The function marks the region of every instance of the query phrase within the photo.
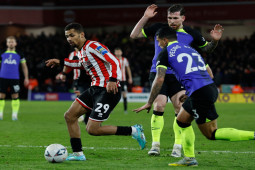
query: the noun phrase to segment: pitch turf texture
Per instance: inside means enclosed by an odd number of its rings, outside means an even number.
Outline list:
[[[169,103],[164,116],[165,124],[161,138],[161,155],[157,157],[151,157],[146,154],[151,146],[151,140],[150,123],[151,113],[147,114],[145,111],[138,114],[130,111],[142,105],[142,103],[129,103],[129,114],[124,114],[122,103],[118,104],[107,121],[102,125],[117,125],[128,126],[138,123],[143,125],[147,141],[147,146],[144,150],[140,150],[137,142],[129,136],[100,136],[102,137],[91,136],[86,133],[84,124],[80,122],[84,153],[88,161],[80,162],[48,163],[44,157],[44,151],[47,145],[54,143],[59,143],[67,147],[70,154],[71,152],[69,137],[63,115],[65,111],[69,108],[72,102],[35,102],[21,101],[19,120],[14,123],[11,119],[11,102],[6,101],[4,119],[0,121],[0,170],[11,169],[60,169],[58,170],[67,169],[167,169],[174,168],[168,167],[168,163],[177,161],[180,159],[170,157],[171,150],[174,140],[172,126],[174,116],[172,107]],[[195,151],[199,166],[193,168],[200,169],[255,169],[255,141],[228,142],[226,141],[210,141],[201,135],[194,121],[193,124],[196,136]],[[233,127],[245,130],[255,130],[255,104],[216,104],[217,110],[220,115],[218,122],[218,127]],[[176,169],[188,168],[186,167],[174,167]]]

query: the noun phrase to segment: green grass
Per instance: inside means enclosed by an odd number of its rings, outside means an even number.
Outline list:
[[[174,139],[173,136],[172,124],[174,116],[172,107],[169,103],[164,116],[165,122],[165,126],[161,138],[161,155],[158,157],[150,157],[146,154],[150,148],[151,144],[150,122],[151,114],[147,114],[145,111],[138,114],[130,111],[127,115],[123,113],[123,104],[121,103],[117,106],[109,118],[104,124],[128,126],[138,123],[143,125],[148,144],[146,150],[140,150],[137,142],[130,137],[114,136],[103,136],[97,137],[88,135],[85,130],[85,125],[81,123],[82,139],[85,154],[88,160],[84,162],[68,162],[53,164],[47,162],[44,158],[44,154],[45,146],[54,143],[59,143],[67,147],[68,151],[71,152],[69,137],[63,115],[65,111],[69,108],[71,102],[35,102],[21,101],[19,120],[14,123],[11,119],[11,107],[10,101],[6,101],[4,120],[0,121],[0,169],[24,169],[28,170],[33,169],[109,169],[167,169],[171,168],[166,165],[170,162],[174,162],[180,159],[170,157],[170,155]],[[254,169],[255,161],[255,141],[228,142],[226,141],[210,141],[201,135],[194,123],[193,124],[196,136],[195,150],[199,166],[193,168],[200,169]],[[217,110],[220,116],[218,120],[218,127],[232,127],[245,130],[255,130],[255,104],[216,104]],[[129,109],[131,110],[142,105],[141,103],[129,103]],[[176,167],[175,169],[184,169]]]

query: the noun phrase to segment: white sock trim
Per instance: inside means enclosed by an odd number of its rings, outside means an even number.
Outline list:
[[[137,129],[135,127],[131,126],[132,130],[132,131],[131,135],[135,135],[133,134],[137,133]]]
[[[160,146],[160,142],[152,142],[152,146],[156,146],[154,145],[159,146]]]
[[[72,152],[80,156],[84,155],[83,151],[79,151],[81,152]]]
[[[180,144],[174,144],[173,148],[182,148],[182,145]]]

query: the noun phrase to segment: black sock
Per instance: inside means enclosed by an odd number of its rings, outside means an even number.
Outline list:
[[[153,114],[159,116],[163,116],[164,112],[161,112],[153,110]]]
[[[132,132],[132,128],[129,126],[130,127],[125,126],[127,127],[121,126],[117,126],[117,131],[115,135],[121,135],[126,136],[130,136]]]
[[[123,98],[124,107],[124,111],[127,111],[127,98]]]
[[[73,152],[81,152],[82,151],[82,147],[81,140],[80,138],[71,138],[70,141],[72,148]]]

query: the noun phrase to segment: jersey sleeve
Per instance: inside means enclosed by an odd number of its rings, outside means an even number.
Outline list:
[[[17,52],[20,57],[20,63],[25,63],[26,61],[26,60],[23,53],[21,52]]]
[[[65,58],[64,61],[64,65],[68,67],[79,69],[83,69],[83,67],[79,61],[80,60],[70,60],[69,58]]]
[[[125,59],[125,67],[128,67],[129,65],[128,59],[127,58],[123,58]]]
[[[150,36],[155,36],[156,33],[158,29],[159,29],[163,26],[167,24],[157,23],[156,23],[148,27],[146,27],[142,29],[142,34],[143,32],[144,37],[146,37],[146,38]]]
[[[194,42],[192,43],[195,48],[201,48],[205,47],[208,43],[205,39],[201,34],[200,32],[194,29],[192,29],[188,27],[184,28],[187,29],[184,31],[187,31],[191,36],[192,34],[192,36],[194,40]]]
[[[162,49],[162,50],[159,54],[157,59],[156,68],[161,67],[167,69],[167,67],[169,67],[168,57],[168,53],[167,48],[166,48]]]
[[[109,63],[110,65],[110,70],[111,74],[110,77],[110,81],[113,80],[117,80],[118,75],[120,71],[119,63],[118,59],[114,56],[106,46],[98,42],[94,43],[91,43],[89,47],[88,48],[89,52],[94,54],[99,58],[104,61]]]

